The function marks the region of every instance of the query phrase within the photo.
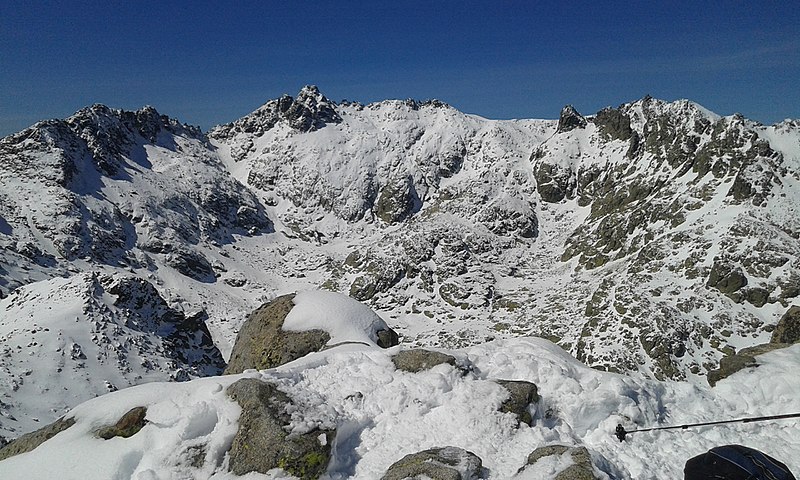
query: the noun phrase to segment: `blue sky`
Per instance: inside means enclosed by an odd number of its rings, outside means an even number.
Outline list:
[[[310,2],[266,0],[262,2],[180,2],[114,1],[4,2],[0,8],[0,135],[10,134],[44,118],[62,118],[87,105],[100,102],[116,108],[134,109],[148,104],[169,115],[204,128],[234,120],[283,93],[295,94],[305,84],[316,84],[332,100],[350,99],[366,103],[389,98],[441,99],[466,112],[490,118],[556,118],[561,107],[569,102],[585,115],[648,95],[667,100],[689,98],[722,115],[738,112],[765,123],[800,117],[800,4],[796,1],[651,2],[421,1]]]

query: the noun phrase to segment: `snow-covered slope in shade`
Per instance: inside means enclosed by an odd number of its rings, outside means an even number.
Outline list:
[[[617,422],[629,427],[692,423],[800,411],[800,381],[794,373],[800,364],[800,345],[763,355],[758,369],[739,372],[710,389],[682,383],[637,379],[590,369],[547,340],[533,338],[500,340],[452,352],[459,367],[443,364],[416,374],[396,370],[389,357],[402,347],[385,350],[361,344],[350,344],[313,354],[276,369],[195,380],[179,384],[154,383],[121,390],[87,402],[68,413],[77,423],[31,452],[0,461],[0,475],[4,478],[45,478],[56,476],[66,479],[120,478],[147,479],[211,478],[220,480],[238,478],[227,472],[226,452],[236,431],[240,407],[225,395],[225,389],[239,378],[250,377],[272,382],[293,399],[290,430],[299,434],[318,427],[338,429],[326,478],[379,479],[390,465],[405,455],[434,447],[457,446],[475,453],[482,459],[488,479],[556,478],[552,462],[542,462],[517,475],[532,450],[552,443],[587,447],[599,478],[647,480],[681,478],[684,461],[720,444],[739,443],[761,450],[785,462],[793,471],[800,471],[800,444],[797,419],[766,423],[737,424],[708,428],[633,434],[622,444],[612,435]],[[533,408],[533,425],[518,424],[515,415],[498,411],[508,392],[495,379],[527,380],[537,384],[541,399]],[[93,432],[102,425],[113,424],[125,411],[146,405],[148,423],[132,437],[101,440]],[[361,328],[345,316],[332,320],[332,329]],[[265,475],[250,473],[247,478],[292,478],[276,468]]]
[[[181,312],[170,309],[152,285],[137,277],[119,275],[107,276],[96,273],[86,273],[70,277],[38,282],[21,287],[0,302],[0,337],[4,340],[0,349],[0,371],[3,375],[0,393],[0,436],[13,438],[52,422],[71,408],[85,400],[136,384],[155,381],[180,380],[220,374],[225,364],[204,323],[204,312]]]

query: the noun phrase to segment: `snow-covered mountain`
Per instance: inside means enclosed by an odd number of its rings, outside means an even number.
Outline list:
[[[314,278],[305,266],[302,273],[327,288],[344,291],[392,317],[409,342],[457,347],[497,337],[533,334],[550,338],[588,364],[616,371],[639,371],[662,378],[681,378],[713,368],[724,353],[762,341],[800,292],[799,222],[800,136],[797,121],[766,127],[736,116],[722,118],[686,100],[669,103],[649,98],[584,117],[567,106],[558,121],[492,121],[464,114],[440,102],[388,101],[369,105],[332,103],[311,86],[297,96],[270,102],[246,117],[209,133],[234,176],[261,193],[281,234],[306,241],[297,247],[321,258]]]
[[[191,317],[201,310],[216,346],[227,357],[244,316],[265,301],[288,292],[319,287],[345,293],[368,304],[402,335],[402,344],[462,348],[496,339],[533,335],[548,338],[592,367],[653,377],[698,381],[727,354],[767,340],[771,329],[800,293],[800,123],[794,120],[767,127],[737,116],[720,117],[688,101],[667,102],[646,98],[585,117],[567,106],[558,120],[489,120],[460,112],[442,102],[386,101],[367,105],[329,100],[314,87],[306,87],[296,96],[273,100],[241,119],[205,134],[147,108],[132,113],[94,105],[67,119],[46,121],[0,140],[0,292],[27,314],[3,317],[9,329],[49,328],[44,321],[66,287],[94,293],[104,278],[131,278],[152,285],[169,309]],[[4,335],[0,341],[9,366],[30,354]],[[115,364],[118,387],[145,380]],[[50,374],[28,366],[10,374],[33,377]],[[136,329],[122,330],[116,338],[123,343],[139,337]],[[10,384],[0,398],[26,403]],[[89,379],[94,393],[104,389],[105,373]],[[55,395],[49,410],[75,405]],[[141,357],[163,366],[166,357],[150,358],[153,350],[142,350]],[[160,370],[168,376],[187,366],[175,362]],[[119,324],[120,312],[102,314],[105,322]],[[76,305],[97,295],[82,292]],[[18,434],[0,417],[9,436]],[[14,418],[34,415],[17,409]],[[87,369],[97,357],[86,354]],[[104,292],[101,304],[113,305]]]

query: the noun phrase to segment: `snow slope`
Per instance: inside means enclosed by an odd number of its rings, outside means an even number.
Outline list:
[[[135,479],[228,478],[225,453],[236,430],[240,408],[223,393],[227,386],[242,377],[260,378],[274,383],[300,406],[292,412],[292,431],[305,432],[317,427],[338,429],[326,478],[380,479],[388,466],[406,454],[448,445],[464,448],[480,456],[490,479],[555,478],[557,461],[542,462],[516,476],[531,451],[541,446],[558,443],[588,447],[599,478],[642,479],[681,479],[684,461],[719,444],[740,443],[763,451],[785,462],[794,472],[800,471],[800,426],[797,419],[661,432],[631,434],[623,444],[612,435],[617,422],[628,427],[680,424],[800,411],[800,379],[793,373],[800,364],[800,345],[763,355],[759,369],[739,372],[711,389],[682,382],[661,382],[602,372],[586,367],[554,344],[539,338],[519,338],[495,341],[454,351],[460,368],[444,364],[414,375],[395,369],[389,357],[401,347],[385,350],[361,344],[348,344],[308,356],[275,369],[230,376],[205,378],[178,384],[154,383],[125,389],[88,401],[67,414],[78,422],[33,451],[0,462],[0,475],[4,478],[130,478]],[[534,409],[534,426],[518,425],[514,415],[497,411],[507,392],[492,379],[528,380],[538,384],[541,399]],[[148,406],[146,427],[129,439],[98,440],[91,432],[100,426],[114,421],[135,406]],[[361,328],[358,317],[341,308],[329,328],[357,335]],[[267,475],[251,474],[243,478],[289,478],[278,469]],[[309,315],[314,304],[313,294],[299,301]],[[197,451],[205,452],[200,465],[190,465]]]
[[[0,435],[13,438],[48,424],[82,401],[133,385],[156,381],[180,380],[220,374],[225,364],[202,321],[202,314],[188,314],[170,309],[152,285],[133,276],[104,276],[95,272],[33,283],[20,288],[0,302],[0,335],[3,339],[0,361],[2,388],[0,392]]]

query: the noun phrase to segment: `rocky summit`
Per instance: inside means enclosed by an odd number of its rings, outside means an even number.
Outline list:
[[[205,133],[146,107],[132,113],[94,104],[65,120],[47,120],[0,140],[0,308],[0,351],[10,379],[0,386],[0,432],[13,436],[54,420],[83,398],[66,399],[48,389],[33,411],[25,411],[19,394],[49,375],[41,365],[51,361],[35,335],[52,334],[66,359],[56,369],[103,368],[104,375],[85,375],[93,393],[143,381],[149,371],[180,380],[221,370],[245,319],[257,307],[289,293],[320,288],[349,295],[374,309],[409,347],[462,348],[496,339],[526,336],[546,337],[591,367],[653,378],[705,382],[705,374],[741,349],[768,342],[780,318],[800,299],[800,121],[790,120],[767,127],[737,115],[721,117],[688,100],[666,102],[648,97],[589,115],[567,105],[556,120],[490,120],[463,113],[440,101],[393,100],[367,104],[331,101],[313,86],[271,101],[245,117]],[[75,313],[54,319],[67,291],[75,291]],[[199,336],[174,336],[190,324]]]

